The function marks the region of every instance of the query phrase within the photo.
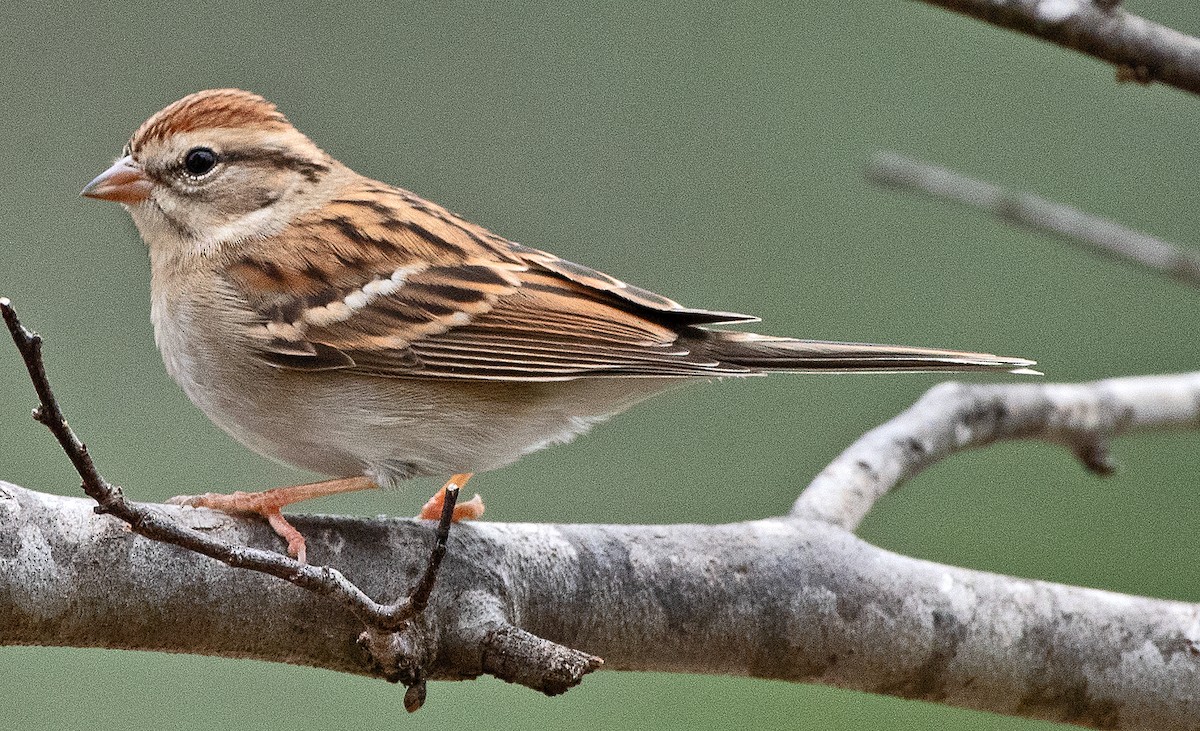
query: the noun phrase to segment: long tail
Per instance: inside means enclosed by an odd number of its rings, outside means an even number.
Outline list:
[[[1033,360],[962,351],[889,345],[804,340],[728,331],[706,331],[711,337],[705,339],[700,349],[705,355],[729,364],[764,371],[817,372],[907,372],[940,371],[1005,371],[1016,374],[1043,375],[1029,367],[1037,364]]]

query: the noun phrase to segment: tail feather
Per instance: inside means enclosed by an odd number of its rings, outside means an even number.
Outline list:
[[[764,371],[816,372],[917,372],[940,371],[1005,371],[1016,374],[1043,375],[1029,367],[1037,364],[1033,360],[954,350],[888,345],[804,340],[728,331],[709,331],[701,350],[707,356],[726,364]]]

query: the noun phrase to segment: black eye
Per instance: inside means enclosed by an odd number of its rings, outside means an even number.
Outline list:
[[[209,148],[197,147],[188,151],[184,159],[184,167],[189,174],[195,176],[201,176],[209,172],[217,164],[217,156],[215,152]]]

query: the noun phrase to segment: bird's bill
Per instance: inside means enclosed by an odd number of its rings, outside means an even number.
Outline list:
[[[81,196],[131,205],[143,202],[149,198],[152,188],[152,183],[132,157],[127,155],[118,160],[109,168],[94,179],[81,191]]]

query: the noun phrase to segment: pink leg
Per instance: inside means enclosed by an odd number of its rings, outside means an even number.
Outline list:
[[[178,496],[167,500],[169,504],[211,508],[234,514],[256,514],[264,516],[278,535],[287,541],[289,554],[302,563],[306,563],[306,549],[304,537],[282,515],[281,508],[291,504],[319,497],[376,488],[375,482],[364,476],[360,476],[254,492],[237,491],[231,494],[207,493],[196,496]]]

